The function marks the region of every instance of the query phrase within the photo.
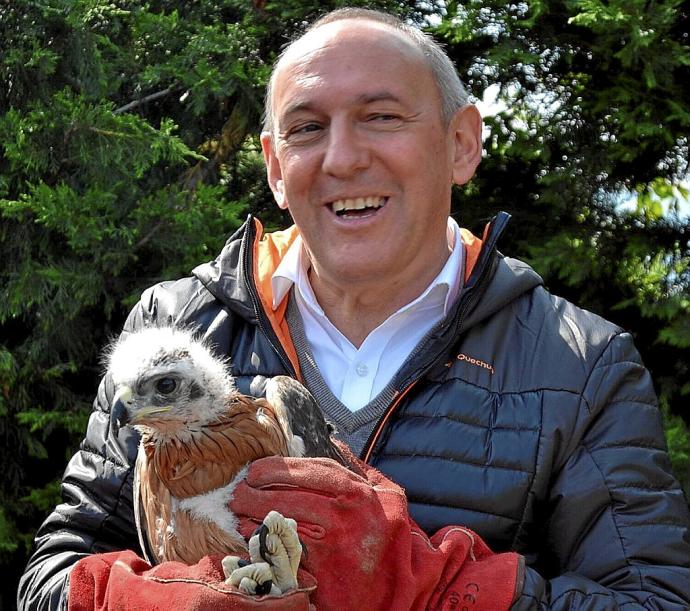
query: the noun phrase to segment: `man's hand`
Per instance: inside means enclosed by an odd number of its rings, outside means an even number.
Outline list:
[[[515,553],[493,554],[477,534],[463,527],[446,527],[429,539],[409,517],[406,498],[402,489],[374,469],[356,460],[351,471],[331,459],[270,457],[255,462],[250,466],[246,481],[236,488],[231,508],[239,518],[243,534],[248,537],[269,511],[275,510],[296,520],[298,532],[306,550],[302,560],[302,567],[317,579],[318,586],[311,599],[319,609],[448,609],[466,606],[474,611],[508,609],[521,588],[522,558]]]
[[[316,587],[313,579],[307,575],[300,574],[300,586],[281,596],[251,596],[226,583],[220,558],[206,557],[192,567],[178,562],[165,562],[153,568],[130,550],[87,556],[78,562],[71,571],[68,604],[69,611],[92,611],[145,609],[149,611],[218,611],[227,610],[274,609],[300,611],[314,610],[309,601],[309,594]]]

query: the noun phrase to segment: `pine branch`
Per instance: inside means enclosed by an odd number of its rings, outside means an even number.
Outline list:
[[[121,107],[117,109],[112,113],[116,115],[121,114],[144,104],[166,96],[173,92],[173,89],[168,87],[163,90],[156,92],[144,97],[130,102]]]

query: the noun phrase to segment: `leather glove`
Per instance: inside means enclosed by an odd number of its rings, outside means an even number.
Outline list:
[[[165,562],[153,568],[131,550],[92,555],[81,559],[72,569],[69,580],[68,611],[121,610],[145,609],[149,611],[208,611],[249,609],[302,611],[313,610],[309,602],[309,594],[315,587],[315,583],[311,577],[300,572],[300,587],[279,597],[267,596],[258,597],[245,594],[225,582],[220,557],[206,557],[191,567],[179,562]]]
[[[406,498],[402,489],[371,467],[351,458],[353,468],[349,469],[330,459],[269,457],[256,461],[250,466],[246,480],[236,487],[230,507],[240,520],[240,531],[248,537],[269,511],[274,510],[296,520],[298,533],[305,548],[301,566],[317,579],[318,587],[310,596],[317,609],[357,610],[424,609],[470,609],[474,611],[506,611],[520,593],[522,586],[523,558],[515,553],[494,554],[476,534],[466,528],[449,526],[439,531],[430,538],[409,518]]]

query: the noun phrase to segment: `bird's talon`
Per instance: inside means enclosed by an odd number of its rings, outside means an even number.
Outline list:
[[[233,572],[239,568],[246,566],[246,565],[250,563],[246,560],[237,556],[225,556],[221,562],[222,568],[227,582],[229,582],[231,576]]]
[[[257,584],[255,590],[255,595],[266,595],[270,593],[272,588],[273,584],[272,580],[268,580],[264,582]]]
[[[269,529],[266,525],[262,525],[259,530],[258,534],[259,540],[259,552],[262,559],[272,566],[274,564],[270,559],[270,554],[266,543],[267,537],[269,533]]]
[[[302,546],[297,534],[297,523],[292,519],[286,518],[276,511],[271,511],[267,515],[261,528],[257,529],[256,534],[249,539],[249,552],[251,560],[256,563],[263,562],[270,566],[274,579],[275,584],[283,593],[297,587],[297,573],[302,551]]]
[[[257,584],[250,578],[245,577],[240,580],[237,586],[240,591],[246,594],[254,594],[256,589]]]
[[[249,563],[245,560],[230,556],[223,559],[223,566],[224,570],[228,576],[226,583],[236,587],[242,592],[253,595],[264,595],[268,594],[279,596],[282,592],[274,582],[274,575],[270,566],[266,562],[253,563]],[[238,566],[237,560],[241,560],[242,566]],[[228,568],[236,567],[228,573]]]

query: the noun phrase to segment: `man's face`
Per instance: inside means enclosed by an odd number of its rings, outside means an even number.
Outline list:
[[[447,127],[442,117],[440,96],[434,78],[420,51],[398,33],[385,25],[361,20],[347,20],[323,26],[305,37],[288,54],[277,72],[273,94],[274,133],[261,135],[270,185],[281,208],[288,208],[301,233],[317,278],[345,287],[354,282],[372,280],[403,283],[416,280],[425,269],[438,271],[447,257],[446,229],[452,182],[467,182],[473,173],[481,153],[481,122],[475,110],[463,122],[460,111]],[[468,142],[478,149],[469,163]]]

